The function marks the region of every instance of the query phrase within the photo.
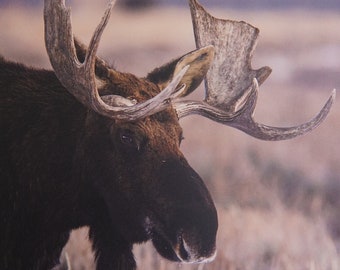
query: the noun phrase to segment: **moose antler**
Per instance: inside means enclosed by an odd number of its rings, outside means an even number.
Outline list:
[[[95,80],[95,70],[96,54],[101,36],[110,16],[115,1],[110,1],[105,13],[100,23],[94,33],[83,63],[81,63],[77,57],[72,30],[70,15],[70,9],[65,7],[65,0],[45,0],[44,5],[45,37],[46,48],[49,55],[50,61],[58,78],[65,88],[87,107],[92,109],[102,115],[115,119],[127,121],[133,121],[147,116],[163,110],[170,105],[170,98],[180,93],[185,87],[178,88],[178,84],[189,67],[184,67],[173,79],[169,85],[160,93],[156,96],[144,102],[135,104],[135,102],[120,96],[110,96],[109,104],[103,101],[99,95]]]
[[[258,29],[244,22],[239,22],[228,20],[224,20],[215,18],[205,11],[203,7],[195,0],[189,0],[197,48],[210,45],[213,45],[215,49],[215,59],[206,77],[206,96],[205,100],[201,102],[193,101],[182,101],[178,99],[174,103],[178,116],[182,117],[192,114],[199,114],[218,122],[239,129],[252,136],[264,140],[280,140],[289,139],[306,133],[317,127],[325,118],[329,112],[335,98],[335,90],[318,115],[308,122],[298,126],[285,128],[272,127],[257,123],[253,118],[253,114],[257,99],[259,87],[271,73],[270,67],[264,67],[254,71],[251,66],[251,60],[259,32]]]

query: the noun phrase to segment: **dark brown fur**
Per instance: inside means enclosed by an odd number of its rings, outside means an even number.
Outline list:
[[[90,235],[97,258],[97,269],[132,269],[136,267],[131,250],[133,244],[151,239],[159,252],[168,259],[179,260],[168,245],[176,243],[179,233],[183,234],[202,256],[209,256],[214,248],[217,225],[216,211],[210,196],[201,179],[188,164],[179,149],[182,133],[175,111],[171,108],[152,116],[133,123],[121,123],[101,116],[85,108],[62,86],[52,71],[29,68],[0,58],[0,110],[1,124],[0,146],[1,150],[0,185],[1,214],[0,243],[0,269],[50,269],[55,265],[72,229],[87,225],[90,229]],[[116,94],[141,100],[149,99],[160,91],[156,72],[162,74],[162,81],[171,74],[174,64],[170,64],[154,72],[146,79],[138,79],[134,75],[120,73],[103,66],[97,66],[97,74],[103,82],[102,94]]]

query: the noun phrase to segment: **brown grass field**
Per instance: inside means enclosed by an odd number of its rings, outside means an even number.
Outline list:
[[[204,179],[217,205],[219,217],[218,255],[214,262],[204,265],[179,265],[160,258],[149,243],[134,247],[138,269],[145,270],[195,269],[222,270],[340,270],[340,107],[337,99],[330,114],[320,127],[310,134],[293,140],[278,142],[261,142],[238,131],[195,116],[186,118],[181,121],[186,138],[181,148],[191,164]],[[340,87],[340,13],[299,10],[271,11],[259,11],[211,10],[212,13],[220,17],[247,21],[260,28],[261,34],[253,62],[254,68],[269,64],[273,69],[273,74],[262,86],[255,117],[259,122],[280,126],[297,124],[310,118],[322,107],[332,89]],[[155,67],[194,48],[194,44],[189,9],[163,8],[130,13],[116,8],[103,38],[99,53],[119,69],[142,76]],[[7,58],[25,63],[29,65],[50,68],[44,47],[42,11],[42,6],[36,9],[23,9],[19,7],[0,8],[0,54]],[[84,41],[88,41],[105,7],[105,1],[88,1],[76,1],[73,7],[74,32]],[[94,270],[94,263],[85,228],[74,231],[65,249],[75,270]],[[200,99],[203,95],[203,88],[194,96]]]

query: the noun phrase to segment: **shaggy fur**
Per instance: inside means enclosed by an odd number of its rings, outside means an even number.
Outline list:
[[[1,151],[0,184],[0,240],[0,270],[29,270],[50,269],[58,263],[58,259],[72,229],[87,225],[90,229],[90,233],[97,260],[97,269],[135,269],[136,265],[131,251],[133,244],[151,239],[159,252],[168,259],[179,260],[174,251],[179,245],[179,235],[185,239],[201,257],[210,256],[214,251],[217,222],[216,212],[210,196],[201,179],[188,164],[179,149],[182,133],[175,112],[170,109],[134,123],[122,123],[100,116],[81,105],[60,83],[52,71],[34,69],[0,58],[0,147]],[[151,79],[140,79],[130,74],[124,74],[99,65],[96,70],[104,87],[99,91],[103,94],[116,94],[134,98],[140,101],[155,95],[161,90]],[[190,256],[182,249],[183,259]],[[157,78],[155,70],[149,78]],[[162,76],[167,73],[163,68]]]

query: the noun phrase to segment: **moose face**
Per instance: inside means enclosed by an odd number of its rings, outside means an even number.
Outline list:
[[[183,262],[197,262],[209,260],[215,253],[215,242],[217,227],[217,216],[215,207],[208,191],[200,177],[190,166],[180,150],[180,144],[183,136],[176,112],[170,107],[160,112],[136,121],[129,122],[109,119],[90,110],[86,120],[87,131],[82,148],[88,149],[86,155],[94,160],[86,163],[84,175],[94,182],[96,192],[102,197],[115,229],[128,243],[140,242],[151,239],[158,252],[167,259]],[[103,100],[109,100],[110,95],[118,95],[138,102],[142,102],[151,98],[161,92],[176,69],[179,60],[176,60],[150,73],[148,77],[140,79],[133,75],[118,72],[106,66],[97,66],[97,83],[102,87],[98,90]],[[191,52],[189,57],[179,58],[186,62],[190,62],[193,67],[199,62],[203,69],[210,62],[205,52],[199,52],[194,58]],[[195,85],[191,81],[202,81],[201,75],[193,70],[191,74],[182,78],[181,84]]]
[[[153,243],[160,254],[171,260],[186,262],[194,262],[203,260],[212,256],[215,251],[215,241],[217,226],[217,217],[215,208],[209,193],[200,177],[189,165],[180,151],[179,146],[181,139],[181,130],[173,111],[169,110],[155,115],[138,123],[117,125],[111,127],[110,134],[114,141],[113,145],[115,154],[114,158],[117,176],[115,185],[123,198],[120,202],[118,211],[123,217],[132,218],[123,225],[123,234],[136,238],[129,241],[140,240],[144,237],[152,239]],[[110,210],[116,215],[117,202],[111,202],[110,195],[103,191]],[[136,236],[130,232],[142,232]],[[124,209],[124,213],[120,213],[121,209]]]
[[[177,261],[188,262],[202,261],[214,255],[217,224],[217,217],[215,208],[209,193],[200,177],[189,165],[179,148],[182,137],[182,131],[174,110],[168,109],[145,119],[130,123],[119,123],[97,116],[91,115],[89,122],[91,129],[96,130],[89,139],[93,142],[92,148],[98,148],[90,156],[100,161],[101,167],[92,169],[100,173],[96,187],[103,197],[107,208],[113,222],[118,219],[119,233],[131,243],[147,240],[151,238],[158,252],[168,259]],[[102,133],[99,137],[97,131]]]

